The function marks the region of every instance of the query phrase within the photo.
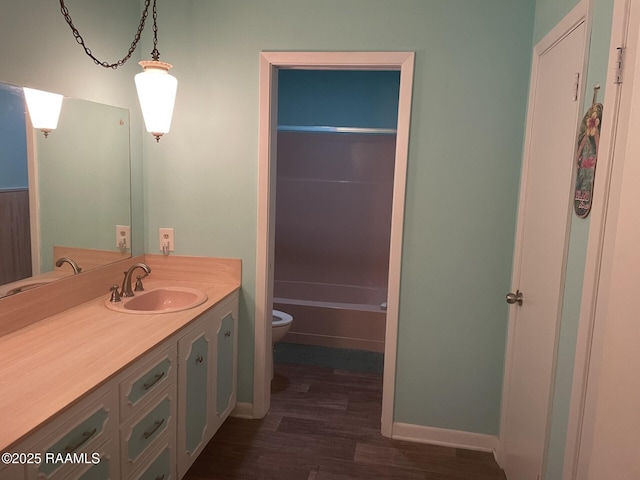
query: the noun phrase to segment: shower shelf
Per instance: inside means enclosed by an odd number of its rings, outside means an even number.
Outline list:
[[[360,134],[383,135],[396,135],[396,129],[374,128],[346,127],[320,126],[308,126],[286,125],[280,125],[277,127],[278,131],[291,132],[320,133],[351,133]]]

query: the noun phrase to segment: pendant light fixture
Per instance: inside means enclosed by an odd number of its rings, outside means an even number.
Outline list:
[[[156,0],[153,0],[153,8],[152,12],[154,37],[153,42],[154,47],[151,53],[152,60],[138,62],[143,67],[143,71],[135,76],[135,82],[141,108],[147,131],[151,133],[158,143],[162,134],[169,133],[177,88],[177,79],[168,73],[172,65],[159,60],[160,54],[157,48],[157,15]],[[64,1],[60,0],[61,11],[71,29],[76,40],[84,49],[86,54],[91,57],[95,64],[108,68],[115,69],[125,64],[135,50],[140,39],[141,34],[144,28],[151,0],[145,0],[145,6],[138,29],[127,55],[121,60],[112,64],[98,60],[86,46],[83,39],[74,25]]]
[[[157,142],[163,134],[169,132],[177,87],[177,79],[168,73],[172,65],[158,60],[138,62],[145,70],[134,77],[142,112],[147,131],[155,137]]]
[[[63,96],[58,94],[48,92],[24,87],[23,89],[30,119],[33,127],[42,131],[45,137],[48,138],[49,133],[53,130],[57,128],[58,121],[62,104]]]

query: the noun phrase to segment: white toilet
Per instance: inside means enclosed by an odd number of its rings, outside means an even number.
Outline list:
[[[279,341],[283,339],[287,332],[289,331],[293,318],[292,316],[284,312],[277,310],[272,310],[272,345]]]
[[[281,311],[273,310],[272,313],[272,347],[277,342],[283,339],[286,334],[289,330],[293,320],[293,318],[291,315]],[[271,378],[273,379],[274,375],[273,364],[274,364],[273,353],[273,348],[272,351],[272,373]]]

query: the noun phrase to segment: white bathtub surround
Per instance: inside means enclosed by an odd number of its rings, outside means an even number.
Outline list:
[[[383,287],[373,287],[285,281],[275,280],[274,285],[274,308],[288,312],[296,319],[285,339],[288,342],[339,348],[373,351],[383,353],[385,345],[386,311],[381,308],[387,297],[387,289]]]

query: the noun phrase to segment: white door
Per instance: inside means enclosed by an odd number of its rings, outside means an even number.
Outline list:
[[[536,480],[541,477],[545,449],[552,382],[555,363],[556,339],[561,306],[568,228],[572,206],[571,189],[576,131],[579,119],[579,104],[573,93],[577,75],[582,76],[585,36],[584,20],[551,42],[547,36],[535,49],[529,106],[526,143],[520,199],[516,253],[514,264],[513,289],[523,292],[523,304],[515,303],[511,308],[500,443],[502,465],[509,480]],[[540,48],[545,42],[549,48]]]

